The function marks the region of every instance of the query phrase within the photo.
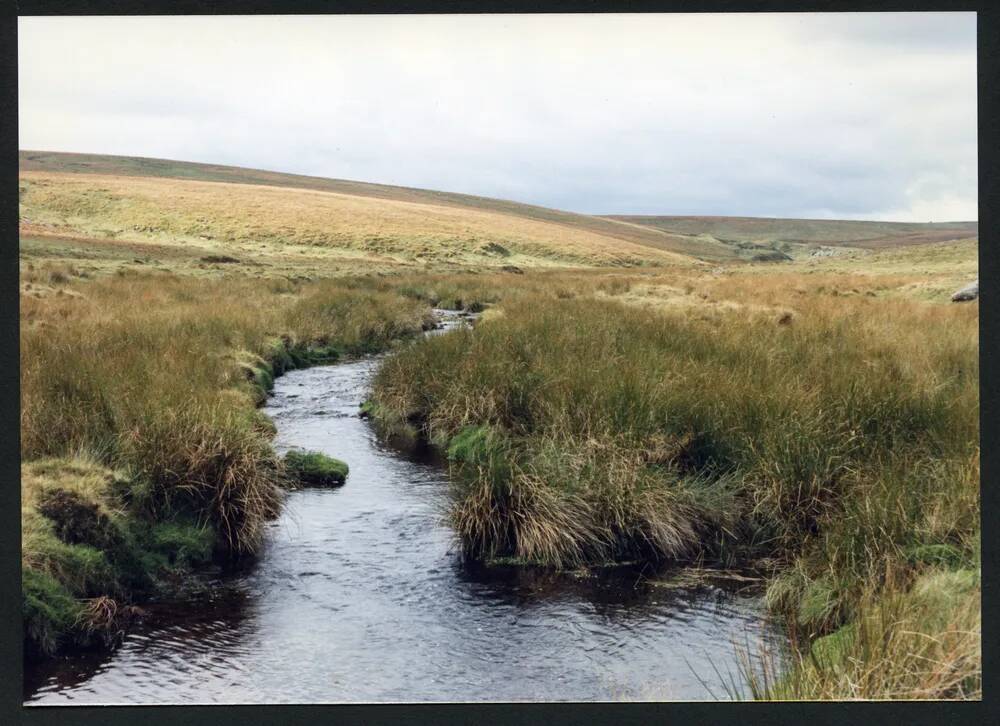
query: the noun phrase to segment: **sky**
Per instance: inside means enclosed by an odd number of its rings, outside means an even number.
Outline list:
[[[688,214],[928,221],[976,220],[977,212],[976,25],[975,13],[376,16],[220,16],[20,18],[19,23],[19,148],[145,156],[224,164],[498,197],[590,214]]]

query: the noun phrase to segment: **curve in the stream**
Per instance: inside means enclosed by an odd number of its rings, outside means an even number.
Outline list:
[[[279,379],[266,409],[279,428],[275,447],[317,450],[348,461],[352,472],[341,489],[291,492],[282,515],[271,527],[261,559],[244,572],[226,577],[206,600],[159,612],[153,623],[130,634],[120,648],[110,654],[73,656],[46,664],[31,676],[26,699],[32,704],[201,703],[249,703],[682,699],[725,698],[739,672],[735,643],[757,651],[760,642],[778,643],[778,636],[765,625],[760,599],[714,588],[670,589],[653,586],[634,571],[612,571],[583,576],[500,568],[473,568],[461,562],[442,516],[449,494],[443,466],[387,447],[357,413],[379,359],[292,371]]]

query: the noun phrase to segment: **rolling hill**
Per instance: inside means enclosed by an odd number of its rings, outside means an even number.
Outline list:
[[[20,152],[21,213],[29,233],[69,234],[99,239],[188,243],[239,249],[264,245],[345,251],[408,264],[420,259],[470,264],[502,261],[528,265],[628,266],[695,263],[689,256],[695,251],[687,239],[646,227],[520,203],[467,195],[215,165],[142,158],[30,151]]]
[[[745,251],[764,248],[795,252],[803,247],[814,249],[818,246],[882,249],[900,246],[965,239],[978,236],[978,222],[907,223],[895,222],[737,217],[707,216],[645,216],[611,215],[604,218],[659,230],[673,235],[700,236],[706,246],[721,245],[732,249]]]
[[[21,150],[19,182],[22,250],[41,256],[56,247],[58,256],[166,258],[203,267],[206,261],[230,258],[283,270],[317,268],[319,273],[349,269],[456,268],[513,265],[529,267],[611,267],[699,265],[705,262],[769,261],[837,254],[845,248],[875,249],[976,237],[979,228],[976,222],[924,224],[726,217],[592,216],[486,197],[227,166],[147,158]]]

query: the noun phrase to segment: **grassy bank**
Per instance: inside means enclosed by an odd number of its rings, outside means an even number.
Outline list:
[[[638,558],[681,563],[756,564],[771,572],[767,603],[788,625],[801,660],[781,681],[755,684],[760,697],[976,697],[980,692],[979,609],[978,306],[927,302],[912,279],[930,280],[911,269],[865,270],[828,271],[800,268],[710,276],[658,275],[552,276],[544,289],[527,280],[491,290],[482,279],[460,284],[451,296],[497,301],[474,331],[422,340],[386,362],[376,380],[372,411],[389,427],[427,437],[445,449],[454,466],[456,497],[450,518],[465,552],[474,558],[510,557],[559,566]]]
[[[49,266],[25,271],[22,276],[21,327],[22,562],[24,567],[26,642],[30,653],[50,653],[63,644],[112,640],[140,600],[181,572],[214,558],[252,554],[260,543],[264,522],[279,510],[286,469],[270,447],[273,425],[256,410],[276,376],[290,368],[379,350],[427,325],[427,304],[377,286],[376,281],[347,279],[299,285],[284,279],[253,282],[237,278],[201,279],[163,274],[127,274],[85,279],[64,268]]]

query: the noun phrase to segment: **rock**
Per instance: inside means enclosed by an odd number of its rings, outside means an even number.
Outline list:
[[[524,271],[520,268],[516,266],[512,265],[505,265],[499,268],[501,271],[510,273],[515,274],[524,274]]]
[[[790,256],[778,250],[771,250],[753,255],[750,260],[754,262],[777,262],[790,261],[793,259]]]
[[[478,248],[484,254],[504,257],[508,257],[512,254],[508,249],[495,242],[490,242]]]
[[[979,295],[979,284],[977,280],[971,284],[956,291],[951,297],[951,301],[956,302],[969,301],[977,299]]]

